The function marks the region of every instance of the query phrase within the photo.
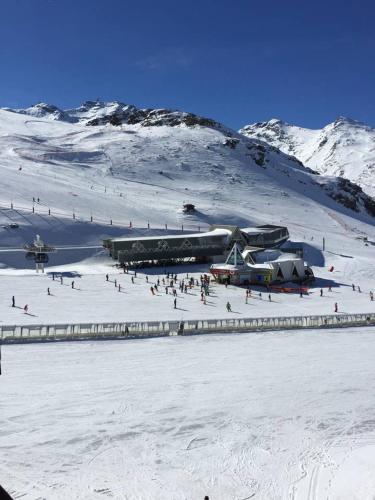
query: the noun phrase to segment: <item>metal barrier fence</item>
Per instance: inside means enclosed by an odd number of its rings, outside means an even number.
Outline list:
[[[217,319],[178,321],[168,321],[112,323],[94,323],[14,326],[10,325],[0,325],[0,332],[3,343],[14,343],[38,341],[77,340],[89,339],[142,338],[176,335],[189,335],[209,333],[240,332],[279,330],[350,327],[367,326],[375,325],[375,313],[365,313],[361,314],[348,314],[280,317],[229,319]]]

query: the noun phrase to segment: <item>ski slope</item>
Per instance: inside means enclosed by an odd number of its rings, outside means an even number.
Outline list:
[[[373,458],[375,453],[374,394],[373,390],[375,341],[374,329],[287,332],[157,339],[117,342],[91,342],[14,346],[3,346],[3,373],[0,386],[0,446],[1,450],[0,473],[2,483],[15,498],[35,499],[100,499],[185,500],[207,496],[216,500],[255,498],[264,499],[288,499],[371,500],[374,490]]]
[[[32,324],[274,316],[331,313],[337,301],[340,313],[374,311],[369,292],[375,289],[375,236],[373,200],[352,184],[342,185],[335,177],[318,176],[295,159],[257,140],[245,138],[221,125],[200,120],[190,127],[192,116],[155,110],[149,113],[117,104],[88,103],[76,110],[63,111],[42,105],[25,110],[0,110],[0,324]],[[179,499],[202,498],[207,494],[213,499],[370,499],[374,488],[370,466],[374,455],[373,409],[373,330],[357,330],[174,338],[124,342],[13,346],[3,346],[3,374],[0,379],[0,481],[17,499]],[[248,226],[265,223],[287,225],[292,240],[301,243],[317,278],[308,296],[272,294],[272,302],[257,288],[246,305],[244,289],[213,285],[206,304],[201,303],[199,287],[177,296],[177,309],[173,309],[173,296],[161,286],[154,297],[149,287],[164,276],[164,268],[143,269],[136,277],[119,272],[100,245],[104,237],[159,233],[167,223],[169,229],[205,227],[214,223]],[[70,247],[52,254],[45,274],[37,275],[21,251],[4,251],[21,248],[38,234],[49,245]],[[207,265],[169,268],[179,279],[208,272]],[[184,215],[180,209],[185,201],[197,205],[195,215]],[[121,123],[114,127],[107,122],[114,111]],[[142,116],[142,122],[128,123],[126,117]],[[225,304],[229,299],[233,313],[226,313]],[[63,284],[51,274],[63,275]],[[120,293],[113,280],[123,285]],[[10,307],[13,294],[17,308]]]

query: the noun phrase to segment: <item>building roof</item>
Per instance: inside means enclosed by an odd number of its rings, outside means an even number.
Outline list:
[[[271,250],[264,250],[256,253],[255,258],[256,264],[261,264],[269,262],[284,262],[288,261],[303,260],[295,254],[291,253],[282,252],[278,250],[273,249]]]
[[[196,238],[202,238],[214,236],[226,236],[230,235],[230,231],[225,229],[216,229],[207,232],[193,233],[189,233],[173,234],[146,236],[115,238],[110,239],[111,242],[119,242],[124,241],[129,242],[159,240],[171,239]]]

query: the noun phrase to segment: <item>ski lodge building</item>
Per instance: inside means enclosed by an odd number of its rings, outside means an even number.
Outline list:
[[[250,246],[246,246],[242,252],[236,242],[233,246],[224,264],[211,264],[210,271],[216,281],[220,283],[225,283],[239,285],[257,284],[264,285],[288,282],[303,282],[314,278],[313,272],[306,264],[301,256],[278,249],[267,249]]]
[[[110,256],[122,265],[163,265],[172,263],[195,262],[221,262],[225,259],[236,242],[243,250],[247,245],[260,246],[264,248],[272,248],[277,247],[288,240],[289,234],[286,227],[267,225],[242,229],[236,226],[224,225],[213,225],[208,232],[188,234],[190,233],[141,236],[107,239],[103,241],[103,246],[109,250]]]

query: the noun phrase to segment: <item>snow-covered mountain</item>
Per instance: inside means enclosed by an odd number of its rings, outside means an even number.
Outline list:
[[[375,196],[375,129],[355,120],[340,117],[320,130],[313,130],[292,125],[276,119],[245,126],[239,131],[248,137],[262,140],[280,149],[284,152],[297,158],[310,168],[324,175],[331,175],[345,178],[361,186],[363,190],[372,196]]]
[[[46,118],[71,123],[78,123],[93,126],[110,124],[114,126],[119,126],[123,124],[140,124],[143,126],[156,126],[165,125],[174,126],[185,124],[189,126],[198,125],[221,128],[221,125],[213,120],[201,117],[191,113],[184,112],[166,109],[141,109],[134,106],[115,101],[114,102],[86,101],[80,106],[74,109],[62,110],[55,106],[43,103],[39,103],[25,109],[17,109],[3,108],[9,111],[41,118]]]
[[[85,103],[77,109],[63,110],[51,105],[41,104],[22,110],[0,109],[0,207],[1,224],[5,225],[16,213],[5,211],[11,206],[31,210],[33,197],[36,201],[35,216],[20,212],[16,219],[22,228],[10,234],[8,229],[0,227],[1,244],[19,245],[30,240],[31,232],[47,233],[50,242],[100,243],[101,238],[115,233],[116,222],[109,228],[109,220],[140,227],[164,227],[165,223],[175,228],[190,224],[230,223],[241,225],[272,223],[311,230],[312,221],[319,221],[318,233],[321,227],[356,226],[362,221],[373,226],[375,202],[356,185],[349,181],[331,176],[318,175],[295,158],[257,139],[248,138],[212,120],[184,112],[167,110],[144,110],[117,102],[105,103],[95,101]],[[181,214],[182,202],[194,203],[198,209],[195,215]],[[83,225],[93,215],[94,225]],[[45,218],[48,208],[55,217]]]

